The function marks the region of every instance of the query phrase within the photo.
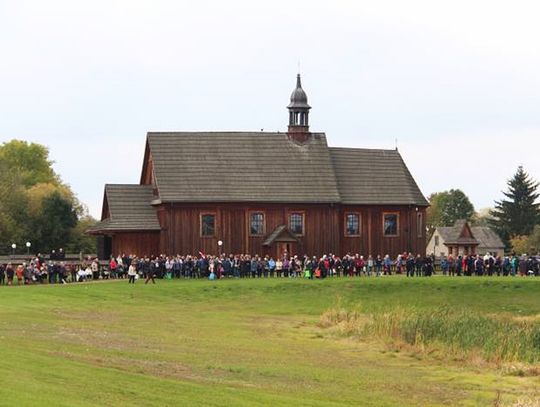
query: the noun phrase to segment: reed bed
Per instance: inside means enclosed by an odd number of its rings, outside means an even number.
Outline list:
[[[318,326],[325,328],[333,328],[339,335],[376,338],[393,343],[404,343],[419,349],[441,347],[451,355],[480,356],[488,362],[518,362],[532,364],[540,363],[540,324],[537,319],[519,319],[506,315],[489,315],[476,313],[472,310],[455,310],[444,306],[430,310],[414,308],[399,308],[377,313],[362,313],[360,309],[348,310],[342,308],[330,309],[322,315]]]

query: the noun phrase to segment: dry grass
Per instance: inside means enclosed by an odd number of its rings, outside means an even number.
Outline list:
[[[431,310],[417,310],[413,308],[398,308],[385,312],[366,314],[358,310],[350,311],[341,307],[328,310],[321,315],[319,323],[320,328],[331,329],[334,333],[345,336],[378,338],[397,349],[406,349],[414,353],[428,354],[438,357],[446,355],[457,361],[463,361],[472,366],[480,366],[487,363],[503,366],[514,363],[514,375],[523,376],[534,376],[540,374],[540,324],[536,318],[514,318],[506,316],[481,315],[463,311],[453,311],[446,308]]]
[[[538,398],[534,399],[530,398],[520,398],[519,400],[509,406],[514,407],[540,407],[540,399]]]

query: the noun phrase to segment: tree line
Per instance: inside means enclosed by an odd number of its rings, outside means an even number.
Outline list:
[[[505,244],[507,250],[512,250],[521,253],[535,254],[540,252],[540,205],[537,201],[540,195],[537,191],[539,185],[520,165],[516,172],[507,182],[507,190],[503,191],[504,199],[494,202],[494,208],[480,212],[476,212],[473,205],[463,191],[456,189],[431,194],[428,199],[430,203],[427,213],[427,223],[431,233],[437,226],[452,226],[459,219],[465,219],[474,225],[481,226],[489,226],[495,230]]]
[[[60,177],[53,169],[48,148],[42,145],[18,140],[13,140],[0,145],[0,254],[17,253],[26,253],[27,249],[34,253],[41,252],[45,253],[61,247],[67,252],[76,253],[95,253],[95,239],[84,234],[85,230],[95,222],[83,204],[79,202],[70,187],[62,181]],[[28,241],[32,247],[25,247]],[[15,250],[11,249],[13,244],[17,246]]]

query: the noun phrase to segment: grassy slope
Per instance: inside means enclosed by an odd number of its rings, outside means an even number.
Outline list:
[[[353,308],[360,301],[364,310],[374,312],[396,306],[435,307],[443,303],[477,312],[540,315],[540,279],[420,279],[388,278],[329,281],[252,280],[211,282],[205,281],[159,281],[156,286],[110,282],[80,285],[0,288],[0,405],[44,405],[67,406],[118,405],[164,406],[169,405],[306,405],[374,405],[487,405],[494,399],[499,388],[508,400],[532,392],[540,383],[537,377],[505,376],[482,367],[466,368],[427,358],[419,359],[403,353],[388,352],[384,345],[328,337],[316,325],[322,312],[338,303]]]

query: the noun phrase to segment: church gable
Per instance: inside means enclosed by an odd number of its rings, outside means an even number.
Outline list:
[[[478,241],[473,234],[469,225],[466,220],[457,220],[452,227],[437,228],[441,233],[444,239],[444,244],[446,245],[453,244],[451,245],[459,244],[478,245]]]
[[[465,224],[464,224],[459,237],[462,238],[475,238],[469,225],[466,221]]]
[[[146,144],[143,162],[143,166],[141,174],[140,185],[155,185],[155,181],[153,161],[152,155],[150,150],[148,140]]]

